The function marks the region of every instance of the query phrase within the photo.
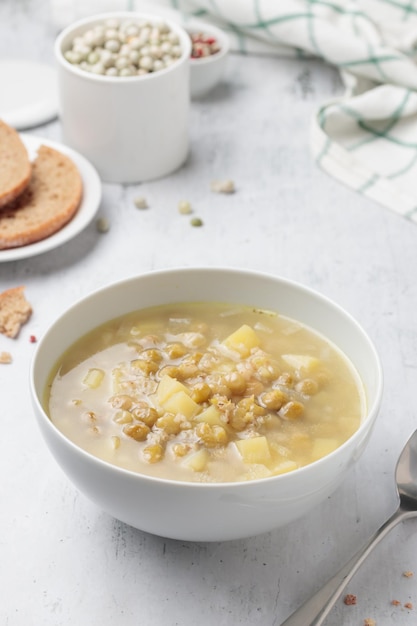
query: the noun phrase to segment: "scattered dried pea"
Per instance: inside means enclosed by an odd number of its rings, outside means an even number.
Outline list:
[[[149,206],[145,197],[138,197],[134,199],[134,203],[137,209],[145,209],[149,208]]]
[[[190,202],[186,201],[180,201],[178,205],[178,209],[180,214],[191,214],[192,212],[192,208]]]
[[[97,219],[96,224],[97,231],[100,233],[106,233],[108,232],[110,228],[110,224],[106,217],[101,217]]]
[[[159,461],[163,458],[164,453],[164,449],[160,444],[156,443],[151,445],[146,446],[143,450],[143,455],[146,461],[150,463],[155,463]]]
[[[190,224],[194,227],[199,227],[203,226],[203,220],[202,222],[201,218],[195,217],[190,220]]]
[[[230,194],[235,192],[235,186],[233,181],[229,179],[224,179],[226,180],[216,180],[212,181],[211,185],[211,189],[213,192]]]

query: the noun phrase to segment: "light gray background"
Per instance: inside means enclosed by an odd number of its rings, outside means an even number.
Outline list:
[[[402,446],[416,426],[417,308],[417,226],[347,189],[320,171],[311,160],[308,142],[310,119],[319,104],[343,91],[336,71],[318,61],[230,56],[224,83],[204,100],[192,104],[190,124],[191,149],[189,161],[178,173],[160,181],[127,187],[105,185],[100,213],[112,226],[106,235],[98,233],[94,222],[75,239],[56,250],[32,259],[0,264],[0,290],[23,283],[35,313],[16,342],[0,336],[0,349],[13,352],[14,364],[0,367],[1,428],[0,481],[0,623],[9,626],[144,626],[278,625],[344,563],[393,511],[396,505],[393,477],[395,463]],[[49,454],[35,424],[28,391],[28,369],[35,346],[28,341],[31,334],[41,337],[50,323],[76,299],[109,282],[150,269],[192,265],[233,266],[264,271],[300,281],[335,300],[357,318],[372,337],[381,356],[385,375],[384,402],[367,451],[336,494],[307,516],[288,527],[252,539],[220,544],[188,544],[146,535],[112,519],[76,492]],[[327,626],[361,626],[365,617],[373,617],[379,625],[414,623],[417,609],[417,551],[416,522],[410,521],[396,529],[356,575],[347,591],[357,594],[358,604],[347,608],[341,600],[326,622]],[[56,35],[45,0],[0,0],[0,58],[21,58],[53,63],[53,42]],[[210,180],[225,177],[234,179],[238,191],[230,197],[210,193]],[[179,215],[177,203],[187,198],[204,221],[204,228],[191,228],[188,217]],[[60,141],[58,120],[30,131],[35,135]],[[147,197],[150,207],[146,212],[135,208],[132,201],[138,194]],[[416,605],[414,612],[389,605],[393,598]],[[407,579],[401,575],[406,570],[416,570],[415,578]]]

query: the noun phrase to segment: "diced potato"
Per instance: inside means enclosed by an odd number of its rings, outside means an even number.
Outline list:
[[[163,404],[164,409],[169,412],[175,414],[179,414],[184,415],[187,419],[191,418],[199,412],[200,406],[184,391],[180,391],[170,396]]]
[[[121,392],[122,391],[122,387],[121,382],[123,378],[122,372],[120,368],[116,368],[112,370],[112,385],[113,393],[116,394]]]
[[[119,448],[120,446],[120,437],[116,436],[112,436],[111,439],[111,444],[113,449],[115,450]]]
[[[195,332],[183,332],[175,335],[175,339],[180,342],[188,348],[196,348],[201,346],[205,344],[206,340],[205,336],[201,333]]]
[[[253,464],[254,463],[265,464],[269,463],[271,456],[269,446],[266,437],[260,436],[236,441],[235,444],[244,462]]]
[[[297,354],[283,354],[282,358],[287,364],[294,368],[299,370],[303,370],[307,372],[311,372],[315,370],[320,364],[320,360],[318,358],[307,355]]]
[[[191,469],[195,471],[200,472],[204,470],[206,466],[210,456],[208,451],[204,449],[197,450],[198,451],[188,455],[182,462],[182,466]]]
[[[86,386],[92,389],[95,389],[99,387],[104,379],[105,373],[103,370],[96,368],[90,368],[87,373],[83,381]]]
[[[291,435],[290,441],[293,449],[300,453],[307,453],[311,449],[312,441],[311,437],[307,433],[301,432],[296,432]]]
[[[276,466],[272,469],[272,474],[277,475],[287,473],[296,469],[297,469],[298,465],[295,461],[290,460],[286,460],[281,462]]]
[[[244,357],[248,356],[252,348],[254,348],[260,345],[260,339],[254,330],[248,325],[244,324],[233,333],[226,338],[223,342],[227,347],[240,353]]]
[[[272,476],[274,474],[265,465],[261,464],[253,464],[249,466],[248,471],[242,476],[242,480],[253,480],[265,478]]]
[[[177,380],[173,378],[168,375],[164,375],[161,379],[158,386],[157,392],[157,396],[158,402],[163,406],[166,400],[174,394],[181,391],[189,394],[187,387]]]
[[[276,441],[272,439],[269,442],[270,451],[273,456],[278,458],[280,461],[287,460],[287,459],[291,453],[290,449],[277,441]]]
[[[196,416],[195,421],[198,422],[205,422],[211,425],[219,425],[224,426],[224,422],[222,422],[221,418],[221,414],[219,410],[213,405],[204,410]]]
[[[340,446],[339,441],[335,438],[319,438],[315,440],[314,439],[313,443],[311,456],[312,460],[317,460],[329,454]]]

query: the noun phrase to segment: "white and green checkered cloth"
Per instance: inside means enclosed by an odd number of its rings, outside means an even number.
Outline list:
[[[417,0],[156,0],[146,2],[139,0],[66,0],[83,6],[84,15],[90,1],[89,12],[118,9],[142,10],[152,8],[177,10],[186,20],[191,17],[215,23],[229,33],[235,50],[246,53],[263,53],[318,57],[340,70],[346,89],[342,97],[322,105],[312,121],[311,148],[314,159],[323,170],[355,190],[412,221],[417,221]],[[55,0],[62,7],[65,0]]]

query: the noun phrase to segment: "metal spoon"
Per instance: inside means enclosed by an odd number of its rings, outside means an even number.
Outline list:
[[[405,519],[417,516],[417,429],[406,444],[398,460],[396,468],[396,482],[399,499],[399,506],[395,512],[379,529],[368,542],[349,562],[314,595],[308,600],[286,620],[280,626],[320,626],[323,622],[347,585],[366,558],[373,549],[388,533],[392,528]]]

